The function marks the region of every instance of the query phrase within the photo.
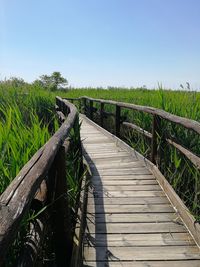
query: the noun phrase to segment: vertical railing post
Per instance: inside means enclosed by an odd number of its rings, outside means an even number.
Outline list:
[[[156,164],[157,163],[158,165],[158,151],[159,139],[161,131],[161,120],[159,116],[155,115],[153,115],[152,129],[152,133],[151,148],[151,159],[152,163]]]
[[[79,98],[78,103],[78,109],[81,114],[81,109],[82,107],[81,102],[82,104],[81,98]]]
[[[104,104],[102,101],[100,104],[100,126],[103,127],[104,111]]]
[[[121,120],[120,116],[121,117],[120,115],[121,111],[121,107],[117,105],[116,104],[115,119],[115,135],[118,137],[120,137],[120,122],[121,124],[120,118]]]
[[[89,100],[89,117],[92,121],[93,119],[93,101],[91,100]]]
[[[53,239],[55,248],[56,260],[57,266],[63,267],[65,266],[69,266],[70,264],[71,253],[72,249],[71,244],[71,228],[70,213],[68,200],[67,195],[66,169],[65,151],[65,147],[61,146],[57,154],[55,159],[56,175],[55,194],[55,198],[53,220],[54,237]]]
[[[86,116],[86,111],[87,113],[86,108],[86,98],[83,98],[83,112]]]

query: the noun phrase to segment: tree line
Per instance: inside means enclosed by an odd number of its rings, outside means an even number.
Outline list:
[[[32,82],[32,86],[33,85],[37,87],[41,87],[47,90],[53,91],[60,90],[66,90],[68,85],[68,80],[62,76],[60,72],[56,71],[49,75],[41,75],[39,78]],[[0,80],[0,84],[6,84],[15,87],[21,87],[27,85],[28,83],[24,81],[24,79],[16,77],[12,77],[8,79]]]

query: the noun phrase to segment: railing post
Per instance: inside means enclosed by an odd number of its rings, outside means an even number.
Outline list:
[[[65,154],[65,147],[61,146],[56,156],[55,160],[56,174],[55,197],[54,209],[53,220],[54,238],[53,239],[55,247],[56,260],[57,266],[63,267],[70,265],[70,258],[72,249],[71,244],[71,228],[70,213],[68,200],[67,195],[66,169]]]
[[[91,99],[89,102],[89,117],[92,121],[93,119],[93,102]]]
[[[151,159],[152,163],[156,164],[157,163],[158,165],[158,150],[159,140],[161,129],[160,130],[161,124],[161,120],[159,116],[155,115],[153,115],[152,129],[152,133],[151,148]]]
[[[86,98],[83,98],[83,112],[86,116],[86,111],[87,113],[86,108]]]
[[[104,104],[102,101],[100,104],[100,126],[103,127],[104,111]]]
[[[82,106],[81,103],[81,99],[79,97],[78,104],[78,109],[80,113],[81,111]]]
[[[117,105],[116,105],[115,120],[115,135],[118,137],[120,137],[120,122],[121,124],[120,119],[121,107]]]

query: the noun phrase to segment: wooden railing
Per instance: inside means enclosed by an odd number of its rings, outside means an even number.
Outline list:
[[[121,125],[128,127],[142,134],[146,137],[151,140],[151,157],[150,159],[155,165],[159,156],[158,153],[158,147],[159,143],[158,141],[161,135],[161,120],[163,119],[176,124],[180,125],[189,130],[192,130],[198,134],[200,134],[200,123],[196,121],[182,117],[174,115],[165,111],[156,108],[120,102],[113,101],[109,100],[97,99],[86,97],[79,98],[74,98],[76,99],[69,98],[70,101],[79,101],[79,107],[82,107],[83,112],[92,120],[95,113],[97,113],[100,117],[100,125],[103,126],[104,118],[110,116],[115,117],[115,135],[120,138],[120,131]],[[125,117],[120,115],[123,108],[141,112],[148,114],[152,116],[152,129],[151,133],[140,127],[132,123],[124,121]],[[165,141],[178,150],[194,164],[197,169],[200,169],[200,158],[188,149],[169,138],[166,138]],[[104,108],[106,104],[110,105],[115,106],[115,112],[105,112]],[[95,102],[100,104],[100,110],[93,106]]]
[[[21,170],[20,172],[3,193],[0,197],[0,266],[3,265],[9,248],[14,240],[17,232],[24,217],[30,209],[35,209],[35,206],[42,208],[43,204],[51,207],[48,211],[54,213],[50,215],[53,222],[54,242],[57,266],[68,266],[70,256],[65,252],[71,250],[70,245],[69,234],[70,229],[69,225],[69,212],[68,201],[66,195],[67,190],[66,177],[66,166],[65,157],[70,147],[66,141],[72,128],[78,123],[78,112],[74,105],[66,100],[56,97],[56,103],[59,117],[62,121],[62,125],[59,129],[50,139],[31,159]],[[46,226],[45,222],[46,218],[42,215],[36,217],[35,222],[32,222],[31,229],[31,233],[26,243],[28,252],[24,252],[22,257],[15,266],[33,266],[37,255],[38,249],[42,240],[40,237]],[[55,202],[52,208],[51,202]],[[36,212],[39,212],[37,207]]]

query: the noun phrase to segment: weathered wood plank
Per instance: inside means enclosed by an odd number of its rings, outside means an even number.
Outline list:
[[[111,213],[105,214],[97,214],[93,213],[89,214],[89,212],[87,216],[88,222],[95,223],[106,223],[104,222],[111,223],[146,223],[150,222],[154,223],[165,222],[174,222],[181,223],[180,218],[176,213],[139,213],[115,214]]]
[[[102,157],[96,157],[96,158],[92,156],[89,152],[88,154],[85,154],[87,158],[89,164],[101,164],[109,162],[107,161],[114,163],[128,163],[137,162],[137,160],[135,159],[132,160],[129,156],[121,157],[112,157],[112,155],[109,157],[102,158],[104,157],[100,156]]]
[[[137,205],[139,204],[133,205],[122,205],[124,204],[118,205],[108,205],[110,204],[104,205],[91,205],[88,203],[87,211],[90,213],[113,213],[124,213],[122,214],[129,213],[153,213],[157,212],[162,213],[170,212],[174,212],[174,211],[171,205],[167,204],[151,204]]]
[[[120,191],[104,192],[100,191],[102,192],[94,192],[92,197],[97,198],[102,198],[100,197],[106,198],[106,197],[110,198],[114,197],[112,198],[119,197],[117,198],[124,197],[143,197],[148,197],[161,196],[165,196],[164,192],[162,191],[126,191],[122,192]]]
[[[114,175],[112,176],[119,175],[136,174],[150,174],[150,171],[147,169],[142,167],[140,168],[132,168],[126,169],[128,168],[122,169],[122,168],[115,170],[117,169],[109,169],[94,171],[93,172],[94,175],[98,174],[103,175]]]
[[[118,182],[117,185],[100,185],[102,184],[97,185],[91,184],[90,186],[90,190],[97,191],[97,192],[102,191],[108,192],[117,191],[151,191],[161,191],[161,189],[159,185],[118,185]]]
[[[110,164],[108,163],[100,163],[102,162],[98,163],[98,162],[90,164],[91,169],[94,168],[98,168],[98,170],[105,169],[105,170],[108,169],[114,169],[112,168],[119,169],[139,167],[145,167],[144,163],[142,162],[137,161],[133,162],[112,162],[111,160]]]
[[[141,204],[141,205],[148,204],[146,205],[153,204],[169,204],[169,200],[164,196],[165,197],[136,197],[122,198],[124,197],[118,198],[104,198],[103,200],[103,204],[105,205],[109,204],[110,205],[117,205],[119,204],[124,205]],[[90,198],[90,205],[94,204],[95,202],[95,205],[102,205],[102,199],[100,198],[93,198],[93,197],[92,193],[88,193],[88,194]]]
[[[121,261],[156,260],[183,260],[200,259],[200,255],[199,250],[196,246],[171,246],[165,247],[159,246],[161,247],[104,247],[98,247],[98,250],[91,247],[84,247],[84,256],[86,261]]]
[[[134,247],[145,246],[178,246],[176,245],[182,246],[184,245],[193,246],[195,245],[194,241],[190,235],[189,233],[173,233],[175,232],[169,233],[155,233],[141,234],[143,233],[137,234],[123,234],[123,235],[118,233],[116,234],[93,234],[89,232],[85,232],[85,242],[86,246],[88,244],[93,247],[105,246],[105,245],[117,247],[117,246],[124,247],[129,247],[136,246]]]
[[[114,182],[113,183],[113,180],[101,180],[98,178],[96,178],[92,177],[91,182],[92,186],[96,187],[97,185],[102,186],[113,186],[113,185],[115,182],[116,186],[120,186],[137,185],[158,185],[158,183],[156,179],[142,180],[118,180]]]
[[[156,178],[151,174],[142,174],[144,175],[136,174],[131,174],[127,175],[127,174],[125,175],[119,175],[121,176],[117,175],[113,176],[114,175],[93,175],[93,178],[97,179],[101,179],[102,181],[104,180],[108,181],[106,180],[114,180],[118,181],[123,180],[121,181],[126,180],[148,180],[153,178],[154,179]]]
[[[98,155],[100,154],[94,155],[94,153],[92,157],[93,161],[95,159],[106,159],[104,158],[110,159],[112,160],[117,158],[118,159],[126,158],[130,159],[130,155],[126,152],[116,152],[118,153],[114,153],[110,155],[111,154]],[[87,153],[88,154],[90,155],[90,150],[88,150]]]
[[[110,261],[109,263],[109,267],[152,267],[195,267],[199,267],[200,265],[200,260],[179,260],[175,261],[169,260],[171,261],[167,261],[163,260],[165,261],[122,261]],[[89,261],[91,262],[84,261],[83,267],[104,267],[108,265],[107,261],[102,261],[97,263],[96,261]]]
[[[94,223],[88,223],[87,225],[88,231],[89,233],[108,234],[126,234],[133,233],[137,234],[142,233],[168,233],[181,232],[179,233],[187,232],[186,228],[184,226],[174,222],[161,222],[157,223],[98,223],[92,224]]]

